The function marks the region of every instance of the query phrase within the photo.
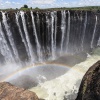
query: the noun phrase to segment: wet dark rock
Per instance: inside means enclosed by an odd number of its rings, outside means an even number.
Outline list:
[[[0,82],[0,100],[39,100],[37,96],[34,92],[29,91],[22,88],[19,88],[11,84],[6,82],[2,82],[1,84]]]
[[[97,22],[98,21],[97,25],[94,39],[93,43],[93,47],[96,48],[97,46],[98,40],[100,36],[100,14],[99,12],[89,11],[84,11],[78,10],[80,11],[70,10],[70,31],[68,49],[67,54],[73,53],[79,53],[82,48],[82,39],[84,35],[84,25],[86,18],[86,12],[87,14],[87,21],[83,46],[84,50],[82,51],[87,52],[89,52],[92,38],[94,29],[94,25],[96,20],[96,15],[98,18]],[[47,19],[49,20],[51,22],[51,13],[51,12],[55,10],[41,10],[37,11],[33,11],[34,19],[35,19],[35,23],[37,34],[38,39],[41,47],[42,54],[44,55],[44,59],[46,59],[50,57],[52,49],[51,44],[51,23],[50,24],[48,27],[48,25]],[[8,24],[12,33],[12,36],[16,47],[20,58],[20,60],[24,62],[29,61],[28,55],[20,33],[19,28],[16,22],[16,18],[15,15],[20,11],[16,10],[13,10],[15,11],[6,11],[7,21]],[[29,37],[32,48],[35,53],[34,54],[36,60],[38,56],[36,50],[37,52],[37,45],[34,31],[32,23],[32,19],[30,11],[25,11],[24,15],[25,17],[26,24]],[[62,34],[61,26],[62,18],[61,10],[57,10],[56,15],[57,19],[56,28],[57,26],[56,32],[57,30],[56,37],[56,46],[57,52],[56,50],[56,55],[59,55],[59,49],[61,48]],[[66,33],[64,37],[64,43],[63,47],[65,53],[66,51],[67,36],[68,26],[68,10],[66,10],[66,30],[65,28]],[[2,14],[0,11],[0,20],[2,28],[9,46],[11,49],[13,56],[14,54],[11,45],[8,39],[8,38],[4,25],[2,21]],[[23,36],[26,42],[26,39],[25,34],[22,23],[21,15],[19,14],[18,20]],[[46,20],[46,16],[47,18]],[[55,22],[54,23],[55,25]]]
[[[99,61],[93,65],[87,72],[83,78],[82,82],[81,83],[77,98],[75,99],[78,100],[100,100],[100,61]]]
[[[82,53],[78,53],[73,55],[66,55],[62,56],[55,60],[50,62],[50,63],[54,63],[67,64],[69,66],[74,66],[74,65],[86,60],[87,56],[88,55],[84,52],[80,52]]]

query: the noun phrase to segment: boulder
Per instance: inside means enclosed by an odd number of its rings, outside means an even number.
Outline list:
[[[0,85],[0,100],[39,100],[36,94],[35,93],[22,88],[19,88],[7,82],[1,82]]]
[[[86,73],[84,76],[82,81],[80,87],[77,98],[75,99],[78,100],[100,100],[100,61],[99,61],[93,65]]]

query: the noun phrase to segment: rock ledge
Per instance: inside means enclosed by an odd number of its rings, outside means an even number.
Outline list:
[[[0,85],[0,100],[39,100],[36,94],[30,91],[26,90],[22,88],[19,88],[7,82],[1,82]]]

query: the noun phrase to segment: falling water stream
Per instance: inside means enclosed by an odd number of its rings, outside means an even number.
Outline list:
[[[93,48],[93,44],[96,31],[97,21],[98,19],[96,15],[96,19],[94,29],[92,38],[91,43],[91,48]]]
[[[25,46],[26,52],[27,50],[28,58],[30,57],[30,56],[28,47],[27,42],[26,42],[22,32],[21,30],[21,26],[20,28],[18,17],[19,19],[19,11],[16,15],[16,22],[21,36],[23,42]]]
[[[83,47],[85,35],[87,22],[87,13],[86,11],[85,18],[85,19],[83,31],[82,41],[81,46],[82,46],[82,50],[83,52]]]
[[[17,62],[20,62],[20,60],[17,49],[16,48],[12,35],[12,33],[11,33],[9,25],[7,24],[7,20],[6,16],[4,12],[2,12],[3,19],[3,23],[5,27],[8,38],[14,53],[15,60],[17,60]]]
[[[46,100],[64,100],[64,98],[68,99],[69,100],[73,100],[76,98],[77,94],[82,78],[86,72],[90,67],[93,64],[97,61],[100,60],[100,38],[99,17],[100,13],[84,11],[79,12],[77,11],[72,11],[62,10],[60,11],[41,11],[39,12],[35,11],[31,11],[23,12],[25,11],[8,12],[0,12],[0,68],[0,81],[6,81],[11,83],[17,86],[33,91],[37,94],[39,98],[42,98]]]
[[[32,21],[34,32],[36,40],[35,38],[37,46],[37,52],[39,60],[40,61],[42,61],[42,55],[41,48],[37,35],[35,23],[33,13],[31,10]]]
[[[13,56],[10,48],[7,43],[6,38],[5,40],[5,36],[2,29],[1,24],[0,22],[0,33],[1,31],[0,38],[0,45],[1,43],[0,48],[1,52],[4,57],[5,55],[5,59],[6,63],[7,61],[12,62],[14,62]],[[7,53],[6,51],[7,49]]]
[[[67,47],[66,51],[68,51],[69,38],[70,30],[70,12],[68,10],[68,25],[67,34],[67,38],[66,49]]]
[[[21,11],[20,14],[21,12],[22,23],[23,21],[23,26],[26,37],[27,42],[29,50],[29,55],[30,53],[29,59],[31,63],[34,62],[34,58],[35,59],[33,55],[32,44],[31,46],[30,39],[29,38],[27,29],[25,19],[24,12]]]
[[[60,12],[62,13],[62,17],[61,28],[62,32],[61,45],[61,54],[62,56],[63,48],[64,42],[63,44],[65,35],[66,23],[66,12],[64,11]]]

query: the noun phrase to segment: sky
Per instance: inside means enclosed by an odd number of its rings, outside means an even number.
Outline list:
[[[11,8],[20,8],[21,7],[25,4],[26,4],[30,7],[34,8],[37,7],[42,8],[46,8],[61,7],[73,7],[88,6],[100,6],[100,0],[0,0],[0,9]]]

